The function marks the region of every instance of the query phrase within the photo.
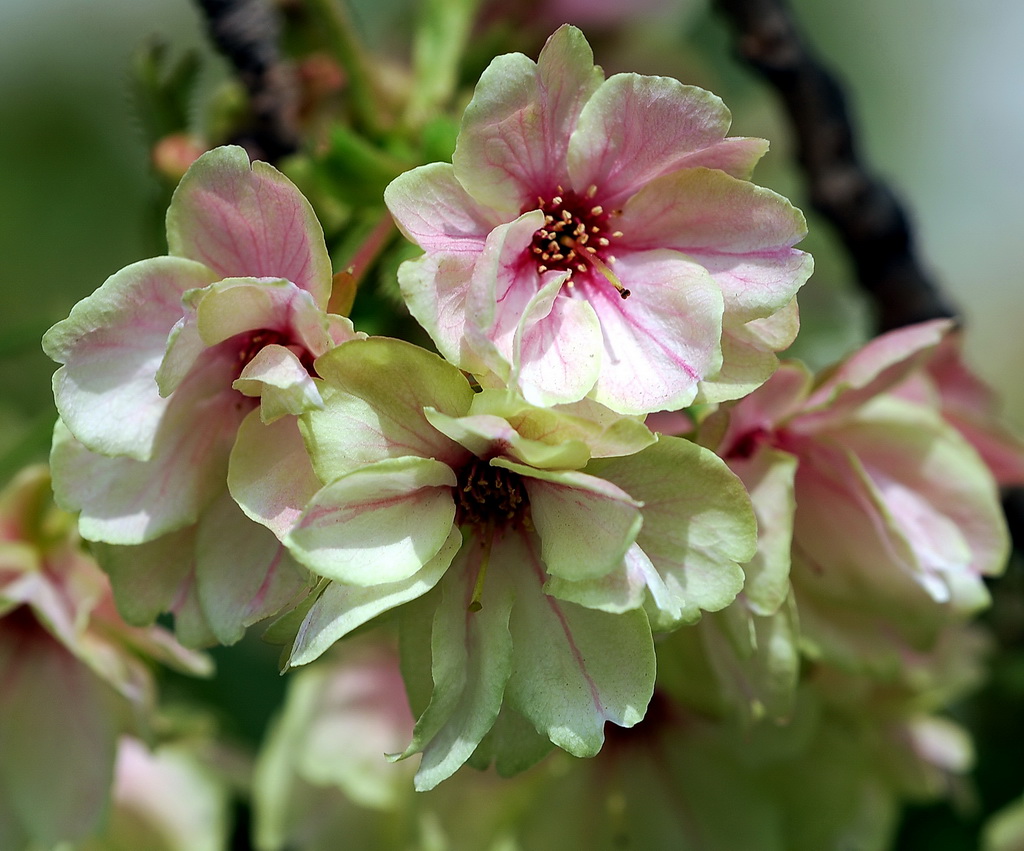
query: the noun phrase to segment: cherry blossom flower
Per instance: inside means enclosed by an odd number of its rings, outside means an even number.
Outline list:
[[[143,732],[154,701],[154,681],[146,659],[155,659],[191,673],[208,674],[210,661],[181,647],[160,627],[141,629],[129,626],[117,615],[107,578],[92,559],[80,550],[73,518],[50,504],[49,475],[43,466],[25,469],[0,495],[0,752],[0,847],[23,848],[32,840],[41,847],[52,847],[57,841],[79,839],[95,827],[109,798],[118,734],[130,731]]]
[[[110,545],[98,548],[135,622],[146,622],[167,608],[178,613],[179,634],[192,644],[237,641],[246,625],[278,610],[306,589],[306,573],[292,561],[272,532],[248,521],[225,489],[229,458],[241,423],[248,416],[295,430],[294,415],[322,404],[313,379],[313,360],[336,344],[355,336],[349,320],[325,312],[331,289],[330,261],[313,210],[292,183],[267,163],[250,162],[242,148],[217,148],[196,160],[177,188],[166,217],[170,255],[134,263],[114,275],[44,336],[44,350],[63,365],[54,376],[54,391],[60,417],[51,458],[57,497],[64,506],[81,510],[80,529],[84,538]],[[247,568],[238,570],[240,552]]]
[[[785,364],[760,390],[712,415],[702,424],[701,442],[714,447],[749,487],[762,523],[761,553],[776,598],[785,596],[784,568],[791,553],[791,579],[799,613],[803,651],[853,668],[888,669],[902,665],[906,654],[929,647],[944,624],[968,616],[989,601],[983,579],[1004,569],[1009,544],[995,481],[986,464],[958,431],[944,419],[938,396],[908,392],[907,388],[928,366],[950,325],[940,320],[890,332],[864,346],[816,383],[801,365]],[[764,492],[768,499],[758,498],[758,482],[776,482]],[[791,533],[783,520],[792,515]]]
[[[537,408],[498,390],[475,392],[457,368],[408,343],[374,338],[342,344],[318,361],[324,407],[300,418],[307,448],[320,483],[285,540],[295,557],[315,573],[332,580],[305,614],[292,649],[290,665],[309,663],[344,635],[387,610],[402,606],[403,630],[421,637],[404,645],[433,651],[407,667],[426,682],[409,683],[410,692],[427,693],[407,755],[423,751],[416,785],[430,789],[473,756],[490,730],[520,730],[507,744],[497,731],[488,741],[500,766],[520,766],[548,740],[580,757],[599,751],[606,721],[629,727],[641,718],[653,684],[653,644],[645,604],[671,625],[698,618],[702,608],[724,608],[743,582],[738,563],[753,554],[755,532],[749,502],[739,483],[713,454],[687,441],[656,440],[642,424],[587,403],[556,409]],[[275,513],[256,478],[232,492],[249,511]],[[688,469],[684,481],[663,485],[668,463]]]
[[[811,271],[810,257],[792,247],[805,235],[804,217],[783,198],[746,181],[768,144],[758,139],[727,137],[730,114],[715,95],[668,78],[620,74],[604,79],[581,32],[565,25],[550,37],[536,64],[519,53],[497,57],[483,74],[464,117],[452,164],[425,165],[400,176],[387,189],[384,197],[401,230],[426,253],[400,267],[399,281],[410,309],[446,358],[468,371],[513,384],[531,404],[571,403],[587,396],[620,413],[640,413],[684,407],[698,397],[709,401],[740,397],[764,381],[776,366],[774,352],[788,345],[797,331],[794,295]]]

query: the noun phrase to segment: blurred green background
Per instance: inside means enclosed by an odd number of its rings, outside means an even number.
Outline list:
[[[130,57],[148,38],[159,35],[177,52],[194,47],[204,55],[204,73],[211,82],[226,72],[207,44],[200,17],[190,0],[0,0],[0,260],[4,274],[0,318],[0,476],[4,480],[23,463],[44,458],[54,415],[48,380],[54,368],[38,348],[41,333],[111,274],[129,262],[164,252],[159,236],[164,197],[149,164],[128,86]],[[1018,44],[1024,29],[1024,4],[1017,0],[871,0],[855,3],[792,0],[810,41],[845,80],[858,123],[863,153],[878,174],[889,180],[911,210],[922,260],[961,308],[968,322],[968,361],[1003,394],[1009,421],[1024,428],[1024,346],[1021,268],[1024,263],[1024,199],[1017,165],[1024,147],[1024,54]],[[625,31],[595,39],[596,59],[608,69],[667,74],[717,90],[734,111],[734,133],[771,137],[774,147],[756,177],[802,203],[799,176],[789,161],[785,125],[769,95],[731,56],[725,31],[700,2],[679,1],[655,18],[636,21]],[[849,349],[866,331],[865,312],[850,287],[844,257],[836,250],[826,229],[812,217],[808,247],[817,257],[817,272],[801,296],[804,328],[798,351],[820,365]],[[201,693],[233,717],[234,733],[254,745],[283,685],[277,678],[253,692],[252,682],[266,676],[276,653],[247,639],[248,652],[220,651],[223,675]],[[399,1],[352,0],[357,19],[378,37],[395,24]],[[941,845],[919,837],[949,828],[948,816],[938,815],[920,832],[914,848],[970,848],[954,830]],[[1024,790],[1024,770],[1015,762],[1000,766],[1002,790]],[[1012,726],[1015,708],[1003,704],[990,723]]]

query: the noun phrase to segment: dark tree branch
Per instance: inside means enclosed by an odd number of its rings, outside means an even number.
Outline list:
[[[782,99],[796,137],[798,159],[806,175],[812,205],[834,226],[854,265],[859,284],[873,298],[879,332],[934,318],[958,316],[917,260],[907,216],[891,190],[867,171],[857,154],[855,134],[841,87],[831,73],[813,56],[800,35],[784,0],[714,0],[716,8],[732,22],[737,52],[766,79]],[[1004,509],[1015,547],[1024,553],[1024,488],[1010,488],[1004,494]]]
[[[242,129],[233,141],[244,146],[252,157],[272,162],[297,150],[299,137],[297,125],[297,88],[290,68],[281,61],[278,45],[280,34],[279,23],[268,0],[195,0],[205,16],[209,33],[217,48],[234,66],[249,95],[251,115],[251,126]]]
[[[807,178],[811,203],[834,227],[852,259],[859,284],[873,300],[880,332],[933,318],[957,316],[955,310],[925,273],[914,254],[912,236],[906,214],[890,188],[870,174],[857,154],[856,140],[843,93],[834,76],[811,54],[783,0],[715,0],[715,6],[732,24],[737,52],[766,79],[783,101],[796,138],[797,156]]]

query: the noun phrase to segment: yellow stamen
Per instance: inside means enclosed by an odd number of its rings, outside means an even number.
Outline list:
[[[631,295],[631,291],[624,286],[609,266],[596,256],[592,256],[590,259],[593,264],[617,291],[622,299],[626,299]],[[614,258],[609,258],[610,262]]]

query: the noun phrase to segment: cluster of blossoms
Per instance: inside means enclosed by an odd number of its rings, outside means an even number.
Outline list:
[[[206,657],[181,647],[162,627],[137,628],[126,624],[116,611],[108,578],[81,549],[73,517],[52,504],[49,476],[44,466],[26,468],[0,495],[0,753],[0,848],[53,847],[58,841],[81,838],[95,829],[105,809],[121,738],[129,735],[150,736],[149,719],[156,701],[151,662],[160,662],[187,673],[208,674],[212,666]]]
[[[916,748],[941,701],[921,696],[958,691],[942,679],[944,653],[986,598],[982,578],[1000,572],[1008,549],[993,472],[1005,483],[1024,480],[1020,448],[983,416],[948,327],[935,323],[883,336],[817,382],[803,366],[777,363],[798,330],[795,295],[810,273],[803,216],[785,199],[748,181],[767,143],[728,135],[730,114],[716,96],[667,78],[601,73],[580,31],[563,26],[534,61],[518,53],[497,57],[486,70],[465,113],[452,162],[421,166],[392,181],[384,198],[401,231],[424,251],[397,271],[402,296],[440,354],[394,338],[366,336],[333,312],[331,261],[312,207],[285,176],[230,146],[204,153],[184,175],[167,212],[168,254],[120,270],[45,335],[44,348],[61,366],[53,381],[59,414],[51,460],[57,499],[80,514],[79,527],[110,578],[122,617],[138,628],[171,611],[179,640],[192,647],[239,641],[247,626],[275,615],[288,666],[310,664],[351,632],[393,614],[399,628],[401,671],[377,648],[331,679],[326,667],[300,681],[259,776],[266,847],[287,846],[310,810],[286,783],[342,787],[357,806],[389,808],[401,799],[380,765],[359,771],[366,741],[399,759],[420,753],[415,788],[429,791],[467,763],[509,776],[531,767],[555,746],[578,758],[597,755],[609,732],[655,716],[635,734],[616,731],[608,749],[621,767],[629,818],[575,827],[614,838],[624,831],[641,847],[669,847],[669,834],[647,843],[639,816],[654,748],[669,750],[671,775],[693,795],[694,761],[738,762],[735,743],[708,718],[789,721],[802,747],[818,752],[854,725],[839,694],[856,691],[904,746],[905,764],[931,775],[967,764]],[[804,769],[766,747],[751,793],[765,812],[773,807],[772,777]],[[657,415],[697,404],[709,415],[676,434]],[[850,772],[856,818],[879,778],[867,768]],[[711,807],[721,847],[755,847]],[[590,794],[605,781],[582,770],[560,795]],[[347,733],[320,717],[340,708],[357,719]],[[710,827],[680,826],[688,848]],[[354,761],[326,764],[342,744]],[[860,725],[865,742],[882,727]],[[553,795],[550,777],[533,792]]]

